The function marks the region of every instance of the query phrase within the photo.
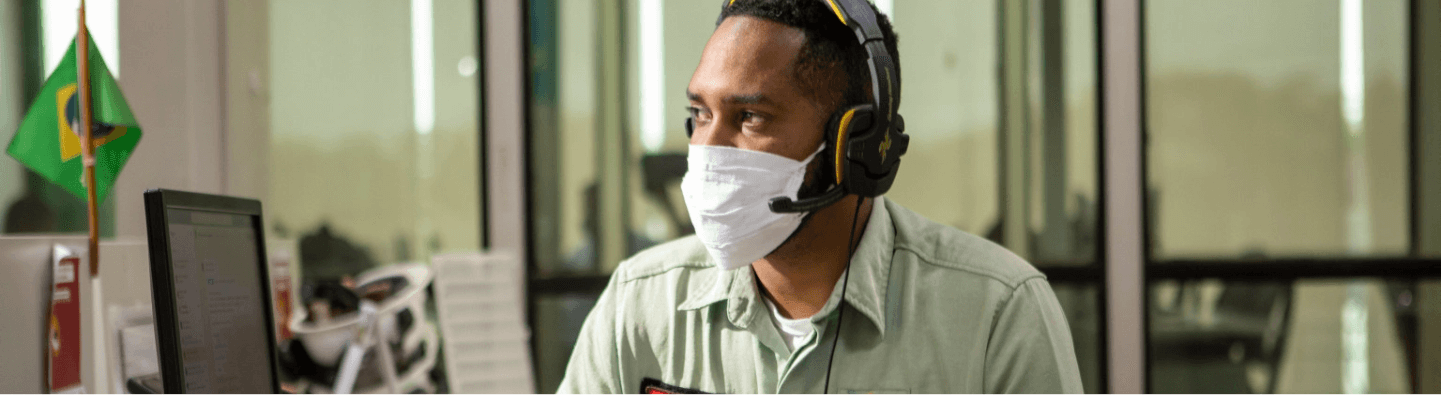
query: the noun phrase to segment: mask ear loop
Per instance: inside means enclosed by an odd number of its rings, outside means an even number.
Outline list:
[[[797,191],[796,200],[802,200],[824,195],[829,192],[841,188],[841,184],[835,183],[833,179],[828,178],[832,169],[829,167],[833,165],[826,154],[828,143],[823,141],[820,146],[809,158],[807,164],[808,169],[806,171],[812,179],[812,184],[808,187],[803,184],[801,188]],[[805,216],[808,219],[814,215],[817,210],[809,210]],[[814,172],[809,170],[809,166],[815,164]]]
[[[807,210],[802,217],[801,222],[797,227],[796,230],[791,233],[781,245],[789,243],[792,238],[799,234],[800,230],[805,228],[819,210]],[[797,199],[803,199],[810,196],[801,196],[801,192],[813,192],[815,197],[831,192],[842,187],[837,184],[833,184],[823,189],[819,188],[808,188],[803,185],[797,193]],[[818,158],[823,158],[826,145],[823,141],[822,144],[812,156],[808,159],[807,166]],[[815,172],[809,172],[814,177],[825,177],[826,170],[824,166],[818,166]],[[820,162],[823,164],[827,162]]]
[[[843,305],[848,286],[848,279],[850,274],[849,267],[855,251],[855,233],[858,221],[858,214],[866,198],[858,196],[855,210],[853,214],[853,219],[848,242],[848,252],[845,273],[843,277],[841,295],[840,300],[837,305],[838,313],[836,332],[831,351],[827,364],[827,371],[823,393],[829,393],[829,386],[832,368],[838,343],[840,342],[840,337],[845,310]]]
[[[826,153],[828,144],[823,141],[820,146],[808,159],[807,167],[813,164],[816,166],[814,171],[807,170],[808,175],[812,177],[812,185],[809,187],[803,186],[797,193],[797,201],[822,195],[834,188],[840,188],[839,184],[829,177],[833,163],[828,160]]]

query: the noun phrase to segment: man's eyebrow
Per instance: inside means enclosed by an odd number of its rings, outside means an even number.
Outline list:
[[[772,102],[768,97],[761,93],[752,93],[754,94],[732,95],[726,98],[725,101],[732,104],[767,104]],[[702,101],[701,96],[688,90],[686,94],[689,100],[694,101]]]
[[[753,94],[741,95],[733,95],[725,99],[727,102],[735,104],[760,104],[769,103],[770,101],[765,95],[758,93]]]

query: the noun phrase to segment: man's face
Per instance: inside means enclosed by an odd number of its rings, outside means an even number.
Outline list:
[[[825,123],[829,115],[816,100],[804,94],[795,78],[794,64],[806,38],[801,30],[771,21],[747,16],[728,17],[719,25],[708,42],[687,89],[695,127],[690,143],[696,145],[727,146],[776,154],[800,161],[812,155],[820,144]]]

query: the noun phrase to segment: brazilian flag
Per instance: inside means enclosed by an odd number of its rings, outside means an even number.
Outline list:
[[[32,170],[85,200],[87,196],[84,180],[81,139],[77,132],[80,128],[77,60],[74,42],[44,84],[7,149],[8,154]],[[109,71],[94,43],[91,39],[89,47],[92,125],[96,161],[95,172],[97,200],[103,201],[141,137],[141,130],[116,81]]]

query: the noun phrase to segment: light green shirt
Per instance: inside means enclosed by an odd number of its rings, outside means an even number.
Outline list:
[[[890,201],[879,198],[851,263],[849,285],[844,298],[846,312],[830,376],[830,392],[1003,393],[1080,393],[1082,386],[1067,321],[1045,277],[1027,262],[992,242],[928,220]],[[768,313],[750,266],[725,272],[715,265],[698,239],[688,237],[648,249],[621,264],[584,324],[559,391],[587,393],[640,393],[642,382],[649,378],[668,385],[708,392],[749,393],[820,393],[825,385],[841,290],[838,285],[827,303],[812,319],[816,331],[792,353]]]

